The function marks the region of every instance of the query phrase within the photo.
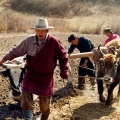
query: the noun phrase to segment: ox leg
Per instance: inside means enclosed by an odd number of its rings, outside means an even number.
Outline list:
[[[105,97],[103,95],[104,88],[103,87],[103,81],[99,79],[97,79],[98,91],[99,96],[99,100],[102,102],[105,102]]]
[[[117,97],[120,97],[120,83],[119,81],[119,85]]]
[[[48,120],[49,114],[42,114],[41,119],[39,120]]]
[[[109,99],[113,100],[113,93],[111,93],[111,98]]]
[[[110,84],[106,84],[107,92],[109,90],[110,86]],[[111,100],[113,100],[113,93],[111,93]]]
[[[109,106],[110,104],[111,106],[111,97],[113,93],[114,88],[116,87],[119,82],[119,80],[114,81],[116,82],[111,83],[110,88],[108,90],[108,95],[105,105]]]

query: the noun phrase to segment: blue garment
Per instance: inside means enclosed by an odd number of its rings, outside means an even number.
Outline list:
[[[81,53],[86,52],[90,52],[94,47],[94,46],[90,39],[86,37],[82,37],[78,38],[79,40],[79,41],[78,45],[75,45],[71,44],[70,48],[68,50],[68,54],[71,54],[74,50],[76,47],[80,52]],[[88,75],[93,76],[95,76],[93,71],[89,70],[88,70],[84,68],[79,67],[79,70],[78,74],[82,76]],[[89,57],[84,57],[86,58],[81,58],[79,66],[80,64],[80,66],[85,62],[83,61],[88,60],[87,67],[92,68],[90,69],[94,69],[94,67],[90,60],[89,61]]]

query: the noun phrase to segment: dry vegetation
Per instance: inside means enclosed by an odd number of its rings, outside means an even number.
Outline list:
[[[120,12],[119,6],[120,4],[120,0],[98,0],[100,1],[94,0],[79,0],[43,0],[0,0],[0,46],[1,44],[0,51],[0,59],[12,48],[33,32],[29,28],[34,26],[35,23],[38,18],[41,17],[47,18],[50,24],[56,28],[50,31],[54,35],[58,37],[62,42],[67,51],[69,44],[66,40],[70,34],[76,32],[80,36],[84,35],[90,38],[94,45],[98,47],[98,44],[102,44],[105,37],[102,33],[103,28],[107,27],[111,27],[115,33],[120,34],[120,28],[119,30],[120,20],[119,14]],[[75,92],[71,86],[63,87],[65,86],[59,75],[59,69],[57,68],[55,72],[55,90],[54,99],[58,101],[52,103],[51,110],[51,114],[49,120],[72,120],[72,117],[74,117],[74,120],[120,120],[120,106],[119,108],[120,101],[114,100],[111,108],[105,108],[104,103],[99,102],[98,98],[97,87],[95,91],[91,89],[89,81],[86,81],[86,85],[87,89],[83,92],[76,89],[77,83],[77,67],[73,70],[75,75],[73,81]],[[8,99],[8,83],[5,78],[0,77],[0,90],[1,88],[0,95],[0,120],[16,120],[23,120],[22,110],[10,110],[9,107],[10,107],[9,102],[14,104],[14,100]],[[35,104],[34,111],[36,114],[39,110],[39,106]],[[73,62],[76,66],[78,65],[79,59],[77,59]],[[65,88],[70,95],[69,99],[67,97]],[[1,34],[3,33],[11,33],[9,34]],[[72,110],[72,114],[70,110],[70,106]],[[115,90],[115,97],[117,93]],[[68,99],[70,103],[68,105]]]
[[[96,0],[92,0],[88,2],[87,0],[59,0],[61,1],[53,0],[50,1],[48,0],[1,0],[0,5],[2,9],[0,9],[0,15],[1,13],[0,20],[0,33],[5,32],[25,32],[29,31],[30,26],[34,26],[35,22],[38,17],[41,17],[48,18],[50,24],[54,26],[55,27],[54,31],[71,32],[78,32],[84,34],[98,34],[102,33],[103,28],[106,27],[111,27],[115,33],[116,33],[120,34],[120,30],[119,27],[120,23],[120,19],[119,15],[120,11],[119,9],[120,1],[118,0],[105,0],[107,1],[102,0],[98,1]]]

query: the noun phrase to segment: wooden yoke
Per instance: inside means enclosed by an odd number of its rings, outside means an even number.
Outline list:
[[[79,53],[68,55],[68,58],[71,59],[81,58],[88,57],[92,57],[94,54],[94,52],[86,52],[82,53]],[[74,64],[73,66],[74,62],[72,59],[71,62],[69,65],[69,71],[68,69],[69,73],[68,81],[71,82],[72,82],[73,78],[73,70]]]
[[[69,59],[82,58],[92,56],[94,55],[94,52],[86,52],[82,53],[78,53],[69,55]]]

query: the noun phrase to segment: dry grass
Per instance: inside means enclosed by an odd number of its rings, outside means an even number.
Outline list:
[[[0,30],[1,34],[3,32],[9,32],[7,33],[12,32],[27,32],[25,31],[29,28],[29,24],[30,26],[34,21],[35,23],[34,19],[30,20],[33,16],[30,16],[18,13],[11,10],[6,10],[8,11],[1,12],[0,21],[1,25],[0,23]]]
[[[101,34],[103,29],[106,27],[111,27],[114,32],[120,34],[120,30],[119,28],[120,22],[119,24],[120,19],[119,16],[114,15],[114,17],[101,15],[102,16],[95,15],[91,15],[93,16],[83,17],[75,17],[70,19],[64,18],[63,19],[59,18],[48,17],[44,17],[42,18],[47,18],[49,22],[49,24],[55,27],[52,31],[65,32],[77,32],[83,34]],[[29,31],[29,28],[34,26],[37,19],[43,16],[38,16],[25,14],[19,13],[12,11],[9,10],[9,11],[2,12],[1,16],[0,17],[0,32],[25,32]],[[92,19],[93,18],[95,19]]]
[[[119,7],[120,3],[120,1],[118,0],[99,0],[101,1],[95,0],[62,0],[58,0],[60,1],[54,0],[31,0],[11,0],[11,7],[12,9],[20,12],[24,12],[32,14],[36,14],[38,15],[50,17],[52,16],[61,18],[62,17],[68,17],[83,16],[87,16],[94,15],[98,10],[98,12],[100,11],[106,13],[114,13],[116,7]]]
[[[33,3],[32,5],[33,1],[27,0],[8,0],[9,3],[6,2],[7,0],[3,0],[4,2],[0,2],[0,8],[1,6],[5,6],[5,10],[0,13],[1,14],[0,19],[0,32],[25,32],[29,31],[29,28],[34,26],[36,21],[39,17],[43,17],[48,19],[50,25],[54,26],[55,28],[51,31],[66,32],[76,32],[84,34],[101,34],[104,28],[107,27],[111,27],[113,30],[113,32],[120,34],[119,23],[120,19],[119,15],[118,17],[120,11],[118,6],[113,1],[114,4],[108,6],[105,2],[101,0],[101,1],[104,5],[100,5],[100,0],[98,3],[96,0],[90,1],[86,3],[87,0],[79,1],[81,0],[64,0],[60,1],[52,0],[52,2],[48,0],[34,0],[34,5]],[[14,10],[22,11],[22,13],[20,12],[16,12],[10,9],[6,8],[6,4],[8,7],[8,4],[12,6],[13,9],[14,7]],[[116,0],[118,3],[120,2]],[[32,13],[32,14],[28,14],[28,13]],[[44,7],[47,6],[47,8]],[[39,3],[44,3],[42,4]]]
[[[58,1],[54,0],[50,1],[51,0],[31,0],[33,1],[29,0],[12,0],[11,4],[11,8],[17,11],[22,12],[26,12],[31,14],[35,14],[43,16],[55,16],[59,17],[60,16],[64,16],[70,11],[69,0],[62,0]]]

